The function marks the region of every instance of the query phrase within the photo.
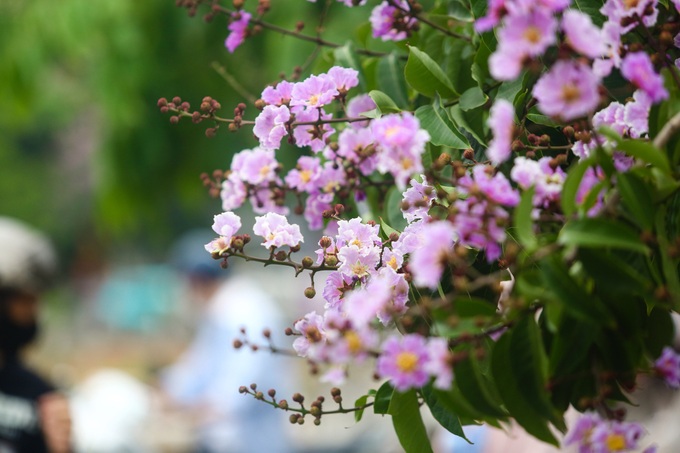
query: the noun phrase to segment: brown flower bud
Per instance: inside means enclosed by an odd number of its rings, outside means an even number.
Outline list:
[[[286,410],[288,409],[288,405],[287,400],[283,399],[278,402],[278,407],[284,410]]]
[[[304,400],[304,396],[299,393],[295,393],[292,397],[292,399],[293,401],[301,404]]]
[[[474,160],[474,150],[473,150],[469,148],[465,150],[463,154],[463,158],[469,160]]]
[[[302,260],[302,264],[303,268],[311,268],[314,263],[313,259],[311,257],[307,256],[305,256]]]
[[[305,289],[304,292],[305,297],[309,298],[310,299],[314,298],[316,294],[316,292],[314,288],[310,286]]]

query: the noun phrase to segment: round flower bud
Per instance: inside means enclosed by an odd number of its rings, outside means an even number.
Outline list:
[[[336,256],[334,255],[330,255],[325,258],[324,262],[327,266],[332,267],[336,266],[338,264],[338,260]]]
[[[316,292],[314,288],[310,286],[305,289],[304,292],[305,297],[309,298],[310,299],[314,298],[316,294]]]
[[[292,398],[293,401],[301,404],[304,400],[304,396],[299,393],[295,393]]]
[[[310,268],[313,264],[314,262],[312,258],[308,256],[307,256],[303,258],[302,263],[303,268]]]
[[[278,407],[284,410],[286,410],[288,409],[288,405],[287,400],[283,399],[285,400],[280,400],[278,403]]]

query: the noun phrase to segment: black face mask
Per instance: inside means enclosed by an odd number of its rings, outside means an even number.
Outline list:
[[[13,358],[24,347],[29,344],[37,337],[38,331],[37,321],[27,325],[18,325],[10,319],[0,305],[0,353],[6,358]]]

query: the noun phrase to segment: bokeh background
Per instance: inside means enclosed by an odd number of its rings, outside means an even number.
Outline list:
[[[223,15],[206,22],[203,9],[192,18],[172,0],[0,0],[0,215],[18,218],[45,232],[53,241],[60,257],[60,285],[48,294],[44,304],[42,341],[31,351],[30,362],[66,392],[77,392],[94,374],[111,369],[153,390],[159,370],[173,362],[192,339],[200,313],[188,297],[176,267],[175,243],[188,232],[200,230],[210,237],[212,216],[220,211],[220,201],[210,198],[198,175],[228,167],[234,153],[258,144],[248,129],[232,134],[223,129],[211,140],[204,133],[209,124],[195,125],[185,120],[174,126],[156,107],[157,98],[179,96],[196,107],[207,94],[222,102],[224,117],[240,102],[248,102],[245,118],[252,119],[257,115],[248,99],[257,98],[264,86],[304,64],[307,72],[332,65],[332,57],[311,45],[268,32],[253,36],[233,56],[226,51],[227,21]],[[352,415],[321,426],[292,427],[291,435],[301,451],[374,451],[378,443],[385,452],[397,445],[388,418],[355,426]],[[255,264],[235,263],[256,278],[278,302],[291,322],[320,305],[301,294],[308,281],[295,281],[287,269],[264,269]],[[135,429],[144,433],[136,443],[140,451],[188,451],[192,440],[191,428],[181,416],[142,421]],[[292,29],[301,19],[313,35],[324,5],[298,0],[275,0],[267,20]],[[348,30],[365,20],[366,11],[350,10],[337,2],[325,19],[324,38],[344,42]],[[296,390],[328,395],[329,385],[318,385],[308,376],[305,362],[290,371],[300,383]],[[372,385],[370,370],[358,370],[366,386],[346,390],[346,401],[352,401]],[[278,157],[290,167],[297,156],[285,148]],[[306,253],[311,254],[318,239],[311,232],[306,238]],[[367,40],[367,24],[356,28],[355,35]],[[245,230],[254,222],[251,215],[243,210]]]

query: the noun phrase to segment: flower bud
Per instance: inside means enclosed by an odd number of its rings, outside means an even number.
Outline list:
[[[171,116],[170,119],[170,123],[173,124],[177,124],[179,121],[180,117],[178,115],[176,116]]]
[[[332,242],[331,238],[327,237],[328,236],[324,236],[320,239],[319,244],[320,246],[325,249],[331,246]]]
[[[285,261],[287,257],[287,253],[284,251],[280,251],[275,254],[275,259],[278,261]]]
[[[321,419],[319,418],[315,418],[313,422],[315,424],[313,425],[319,426],[321,423]]]
[[[296,424],[298,420],[299,414],[291,414],[289,418],[290,423],[292,424]]]
[[[274,398],[276,394],[276,390],[274,389],[269,389],[268,391],[268,395],[273,398]]]
[[[314,263],[313,259],[311,257],[307,256],[305,256],[302,260],[302,264],[303,268],[311,268]]]
[[[335,387],[330,390],[331,396],[335,397],[341,395],[341,389]]]
[[[305,297],[309,298],[310,299],[314,298],[316,294],[316,292],[314,288],[310,286],[305,289],[304,292]]]
[[[327,266],[331,267],[335,267],[338,263],[338,260],[336,256],[334,255],[329,255],[325,258],[324,262]]]
[[[240,386],[239,389],[239,393],[243,394],[247,393],[247,388],[244,386]]]
[[[207,128],[205,131],[205,133],[206,137],[211,138],[213,138],[216,134],[216,128]]]
[[[295,393],[292,397],[292,400],[297,403],[302,404],[304,400],[304,396],[299,393]]]
[[[463,154],[463,158],[469,160],[474,160],[474,150],[473,150],[470,148],[469,148],[465,150]]]
[[[252,383],[251,382],[250,387],[254,392],[257,388],[257,384],[255,383]]]
[[[288,405],[287,400],[283,399],[278,402],[278,407],[284,410],[286,410],[288,409]]]
[[[236,349],[238,349],[242,347],[243,346],[243,342],[241,340],[235,339],[233,342],[233,347]]]

